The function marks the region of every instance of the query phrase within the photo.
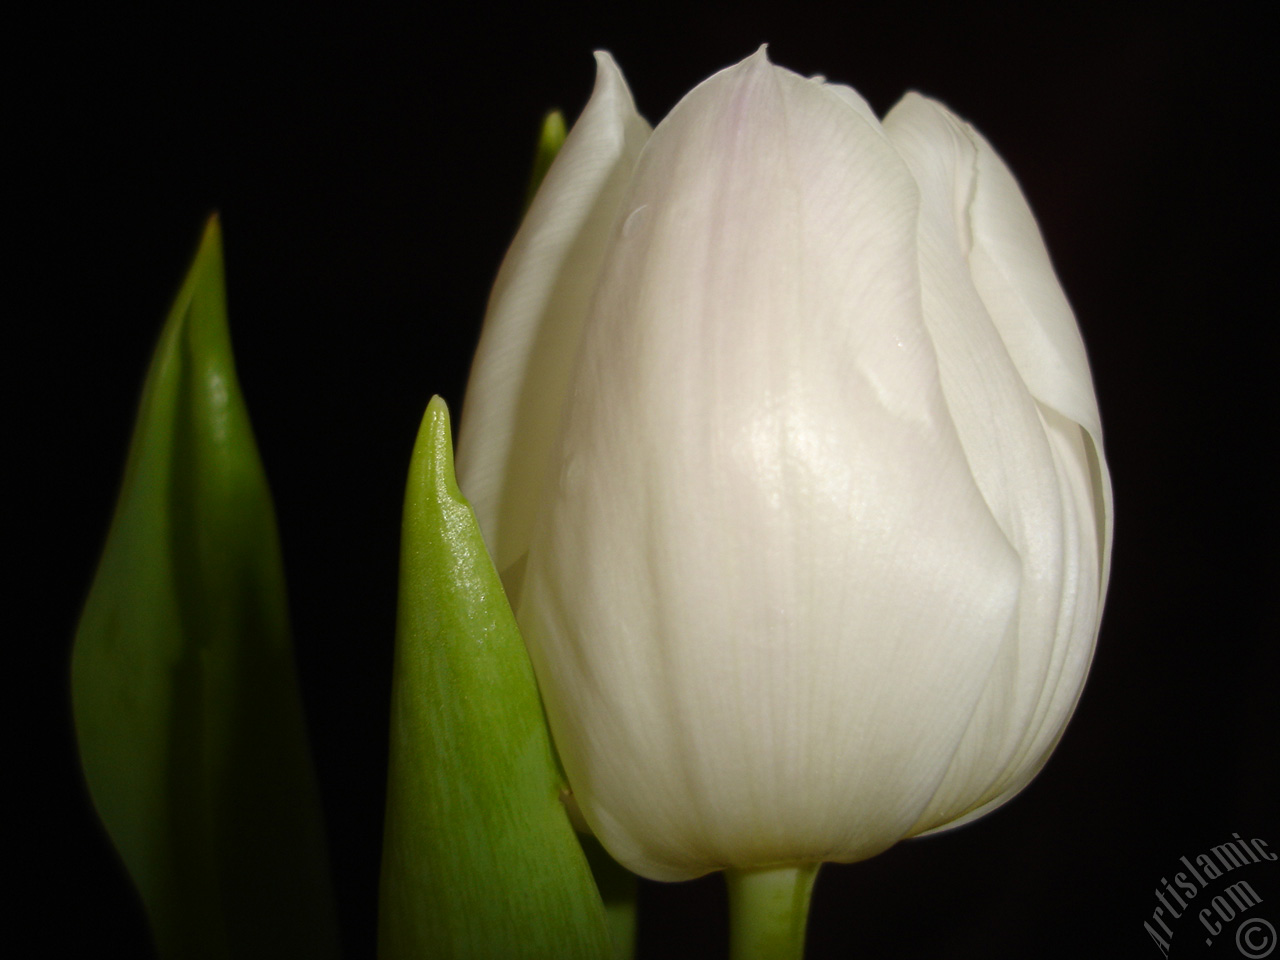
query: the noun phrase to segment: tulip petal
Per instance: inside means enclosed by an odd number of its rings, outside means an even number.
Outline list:
[[[586,819],[615,857],[641,875],[667,880],[778,861],[859,859],[884,849],[914,827],[946,773],[995,663],[1017,626],[1019,559],[974,484],[942,390],[931,336],[923,321],[915,240],[918,194],[913,178],[882,130],[831,88],[771,66],[762,52],[698,86],[658,128],[637,165],[621,228],[613,236],[564,416],[566,425],[530,550],[520,616],[567,774]]]
[[[1089,435],[1093,497],[1098,504],[1100,580],[1104,594],[1108,580],[1113,525],[1111,484],[1102,452],[1102,435],[1097,403],[1083,341],[1075,318],[1054,271],[1036,220],[1011,171],[980,133],[941,104],[910,93],[901,106],[914,100],[929,103],[972,144],[974,166],[966,229],[971,239],[970,268],[975,284],[1024,382],[1035,399],[1080,425]],[[892,110],[885,127],[891,127]]]
[[[818,77],[812,82],[822,82],[826,90],[843,101],[851,108],[870,126],[880,128],[880,122],[870,105],[851,87],[841,84],[828,83]]]
[[[472,370],[460,431],[457,466],[460,485],[473,505],[488,546],[514,600],[518,590],[518,562],[526,552],[536,505],[539,501],[550,448],[555,439],[588,304],[622,194],[650,128],[637,113],[624,79],[609,54],[597,53],[598,72],[593,95],[550,168],[503,263],[492,293]]]
[[[977,177],[969,212],[973,246],[971,265],[975,283],[1024,380],[1037,400],[1083,427],[1087,434],[1091,493],[1098,525],[1101,607],[1108,582],[1114,521],[1111,483],[1103,453],[1100,418],[1087,359],[1078,325],[1055,274],[1033,214],[1009,168],[975,129],[964,123],[964,130],[975,144]]]
[[[1094,518],[1106,507],[1094,501],[1089,433],[1042,397],[1093,399],[1087,365],[1062,363],[1050,374],[1026,360],[1027,344],[1045,346],[1040,319],[1026,309],[1014,311],[1005,291],[993,301],[972,268],[979,258],[976,200],[993,153],[981,151],[970,129],[940,105],[912,93],[886,117],[885,128],[913,172],[922,192],[919,247],[925,318],[939,355],[942,386],[973,474],[997,522],[1021,557],[1022,571],[1017,632],[993,664],[986,689],[944,782],[913,832],[925,831],[1016,793],[1038,770],[1062,731],[1083,685],[1092,653],[1100,604],[1099,578],[1104,547]],[[1074,322],[1059,290],[1055,298],[1041,290],[1041,298],[1063,309],[1077,346]],[[1036,228],[1024,203],[1017,227]],[[982,230],[995,235],[1007,228],[987,222]],[[1083,383],[1057,383],[1083,377]]]

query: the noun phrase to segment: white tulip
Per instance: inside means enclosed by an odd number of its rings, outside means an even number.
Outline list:
[[[1018,793],[1045,763],[1076,704],[1092,657],[1107,579],[1112,510],[1096,401],[1078,328],[1053,271],[1033,217],[1011,174],[983,138],[939,103],[910,93],[881,122],[854,90],[773,67],[763,50],[701,83],[651,132],[610,56],[599,53],[596,89],[540,189],[498,275],[474,366],[459,441],[458,473],[518,613],[561,758],[582,816],[613,855],[636,873],[665,881],[777,863],[862,860],[904,838],[978,817]]]

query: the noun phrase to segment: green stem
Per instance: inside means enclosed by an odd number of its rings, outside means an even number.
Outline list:
[[[810,898],[820,863],[807,863],[773,866],[741,871],[730,869],[725,871],[730,908],[730,960],[803,960],[805,931]]]

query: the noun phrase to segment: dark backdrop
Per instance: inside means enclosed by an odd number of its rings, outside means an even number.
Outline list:
[[[8,471],[21,485],[9,501],[16,523],[9,666],[15,831],[34,853],[9,860],[24,889],[13,916],[46,946],[33,955],[147,954],[144,920],[85,799],[71,734],[66,671],[72,630],[105,533],[142,375],[157,331],[209,211],[222,211],[232,325],[241,378],[278,506],[290,585],[298,662],[321,779],[348,956],[373,956],[400,500],[409,450],[426,401],[438,391],[457,412],[489,285],[516,224],[539,118],[553,104],[574,118],[592,88],[594,47],[614,52],[646,117],[656,123],[690,86],[769,41],[775,63],[856,85],[882,113],[912,86],[944,100],[984,132],[1021,178],[1079,318],[1094,367],[1116,496],[1117,530],[1110,598],[1093,672],[1073,723],[1044,773],[1006,809],[955,833],[905,844],[865,864],[826,867],[813,902],[812,957],[1156,956],[1145,931],[1159,878],[1235,832],[1280,844],[1274,811],[1276,590],[1274,480],[1264,458],[1274,445],[1274,210],[1264,138],[1273,123],[1263,33],[1228,9],[1174,4],[1057,14],[959,4],[900,3],[824,7],[615,7],[594,14],[500,4],[386,20],[349,10],[229,19],[220,12],[158,20],[116,8],[94,16],[61,14],[12,28],[7,155],[18,160],[6,287],[9,368],[17,374],[6,416],[19,440]],[[718,876],[683,885],[643,885],[642,956],[722,957],[726,906]],[[1255,909],[1279,925],[1277,867],[1248,868],[1277,895]],[[1203,936],[1188,917],[1176,930],[1174,956],[1189,954]]]

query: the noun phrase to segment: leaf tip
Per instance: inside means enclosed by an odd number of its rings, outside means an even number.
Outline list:
[[[221,257],[222,235],[219,211],[214,211],[209,216],[205,223],[194,261],[195,265],[205,263],[212,257]]]
[[[447,404],[441,396],[434,395],[428,405],[418,435],[413,454],[415,468],[427,488],[433,490],[436,496],[465,502],[456,482],[451,434],[451,421]]]

